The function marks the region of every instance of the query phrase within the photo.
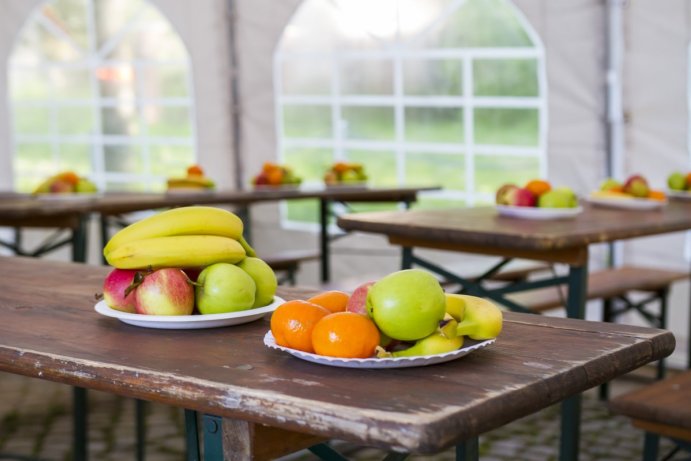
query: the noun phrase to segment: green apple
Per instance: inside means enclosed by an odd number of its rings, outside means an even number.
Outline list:
[[[254,306],[256,289],[256,285],[252,277],[246,272],[237,266],[229,263],[216,263],[204,268],[197,279],[195,291],[197,307],[201,314],[210,314],[223,313],[247,310]]]
[[[569,187],[559,187],[561,188],[554,189],[539,196],[537,206],[543,208],[575,208],[578,204],[578,200],[576,195]]]
[[[262,307],[272,303],[277,287],[277,279],[273,270],[267,263],[259,258],[253,257],[247,257],[236,265],[246,272],[254,280],[256,287],[255,299],[253,307]]]
[[[685,190],[686,186],[686,177],[682,172],[676,171],[671,174],[667,179],[668,187],[672,190],[681,191]]]
[[[621,190],[623,186],[622,183],[612,178],[606,178],[600,185],[600,190]]]
[[[97,192],[97,188],[95,184],[89,180],[84,178],[80,178],[75,187],[75,192],[80,193],[93,193]]]
[[[368,312],[380,330],[389,337],[397,340],[412,341],[428,336],[436,330],[446,311],[446,299],[443,289],[436,278],[428,272],[417,269],[409,269],[392,273],[375,282],[368,290],[366,303]]]

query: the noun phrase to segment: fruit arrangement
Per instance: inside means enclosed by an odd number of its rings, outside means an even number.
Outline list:
[[[529,181],[522,187],[510,183],[504,185],[497,190],[495,200],[497,205],[525,207],[554,208],[574,208],[578,206],[578,198],[572,189],[564,186],[556,188],[552,188],[550,182],[540,179],[534,179]]]
[[[349,184],[354,184],[366,182],[368,178],[363,165],[358,163],[338,162],[330,167],[325,173],[323,178],[326,185]]]
[[[348,358],[390,358],[434,355],[453,351],[462,347],[465,337],[475,340],[485,340],[497,337],[502,330],[503,312],[492,303],[484,299],[465,295],[445,293],[435,277],[423,270],[409,269],[392,273],[379,280],[363,284],[350,295],[339,291],[327,291],[305,300],[293,300],[280,305],[273,313],[271,319],[271,333],[279,346],[329,357]]]
[[[675,171],[668,176],[667,181],[668,186],[670,190],[677,191],[686,191],[691,193],[691,171],[685,174],[679,171]]]
[[[590,194],[594,198],[617,199],[645,199],[663,201],[667,200],[664,192],[659,190],[655,190],[651,188],[646,178],[639,174],[635,174],[630,176],[623,182],[617,180],[613,178],[607,178],[601,183],[599,189]]]
[[[243,236],[243,223],[237,215],[224,209],[202,206],[191,206],[167,210],[127,226],[115,234],[103,249],[106,260],[114,268],[104,280],[103,291],[104,302],[112,309],[132,313],[155,315],[169,315],[214,314],[241,311],[272,304],[277,286],[276,276],[268,264],[259,258]]]
[[[252,180],[252,184],[255,186],[281,186],[292,185],[296,186],[302,183],[302,179],[294,173],[290,167],[270,162],[265,162],[260,173],[257,174]]]
[[[93,193],[97,192],[97,186],[86,177],[81,177],[72,171],[64,171],[50,177],[40,183],[33,192],[34,194],[59,193]]]
[[[167,181],[167,188],[169,191],[190,190],[213,190],[215,187],[215,182],[206,176],[202,168],[198,165],[192,165],[186,169],[186,176],[181,178],[169,178]]]

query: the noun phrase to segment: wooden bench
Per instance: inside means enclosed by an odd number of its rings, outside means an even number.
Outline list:
[[[287,283],[291,285],[295,285],[297,272],[300,268],[300,264],[307,261],[318,260],[321,254],[315,250],[306,250],[297,249],[293,250],[287,250],[269,255],[258,255],[263,260],[277,273],[277,277],[279,284],[283,284]]]
[[[672,283],[689,277],[689,273],[637,266],[623,266],[623,267],[601,270],[590,273],[588,279],[587,300],[603,300],[602,321],[610,322],[626,312],[635,310],[653,327],[666,329],[668,296]],[[520,304],[537,313],[564,307],[568,294],[568,290],[565,284],[554,287],[550,287],[527,291],[508,296],[507,298]],[[662,379],[665,374],[664,360],[658,363],[657,378]],[[630,296],[635,292],[647,294],[645,298],[635,301]],[[602,386],[601,397],[606,398],[607,386]],[[656,312],[650,309],[652,304],[659,304]],[[691,355],[691,344],[688,351]]]
[[[677,446],[676,450],[683,448],[691,451],[691,369],[678,375],[641,388],[612,399],[609,403],[609,407],[612,412],[630,417],[633,425],[645,431],[644,453],[643,457],[644,461],[652,461],[657,459],[657,455],[660,436],[672,439]]]

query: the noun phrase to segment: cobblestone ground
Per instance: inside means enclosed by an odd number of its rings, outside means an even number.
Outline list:
[[[65,385],[0,373],[0,460],[7,454],[36,457],[46,461],[67,461],[71,459],[71,388]],[[557,459],[559,427],[559,407],[555,406],[507,425],[480,438],[481,461],[548,461]],[[89,441],[90,459],[97,461],[121,461],[135,459],[134,401],[100,392],[89,391]],[[586,394],[583,400],[581,443],[582,461],[633,461],[641,459],[642,433],[631,427],[626,418],[610,415],[604,405],[591,394]],[[176,461],[184,459],[184,426],[182,409],[157,404],[147,404],[147,433],[146,460],[151,461]],[[358,461],[381,460],[384,454],[378,450],[358,448],[344,443],[337,443],[339,449],[351,459]],[[453,449],[434,456],[411,456],[411,461],[455,460]],[[305,461],[317,459],[307,452],[300,452],[283,459]],[[660,453],[665,453],[671,449],[671,443],[663,440]],[[683,455],[679,454],[674,459],[682,459]]]

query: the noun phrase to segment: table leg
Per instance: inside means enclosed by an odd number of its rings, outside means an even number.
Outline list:
[[[456,461],[479,461],[479,441],[478,437],[474,437],[461,443],[456,446]]]
[[[217,416],[204,414],[202,418],[203,430],[204,458],[205,461],[209,461],[222,460],[224,455],[223,450],[223,441],[222,418]]]
[[[200,461],[200,455],[198,435],[197,412],[192,410],[185,410],[186,445],[186,461]]]
[[[330,201],[323,198],[320,201],[320,208],[319,212],[320,222],[320,240],[321,274],[321,282],[326,284],[330,279],[330,263],[329,246],[328,223],[330,212]]]
[[[79,387],[74,387],[73,390],[73,444],[74,454],[73,459],[76,461],[85,461],[88,459],[87,446],[87,398],[86,389]]]
[[[80,216],[77,228],[72,230],[72,261],[82,263],[86,262],[86,249],[87,243],[88,221],[88,216]]]
[[[402,247],[401,254],[402,255],[401,268],[403,270],[412,268],[413,262],[413,251],[412,247]]]

